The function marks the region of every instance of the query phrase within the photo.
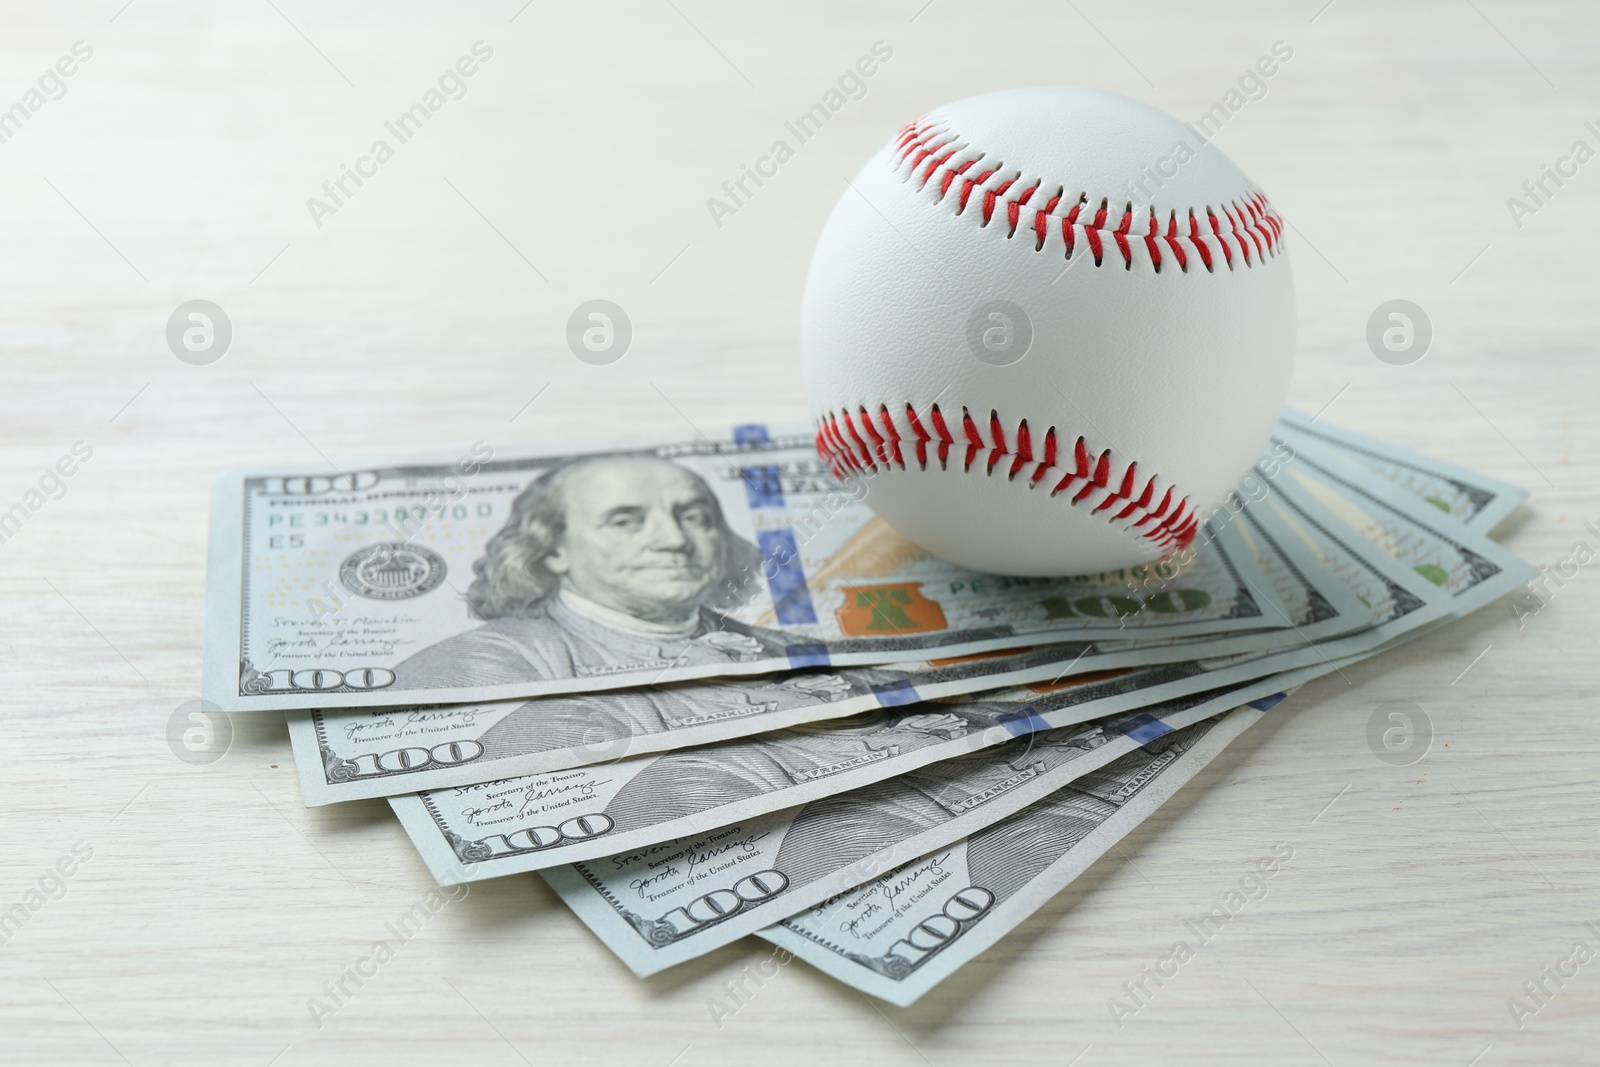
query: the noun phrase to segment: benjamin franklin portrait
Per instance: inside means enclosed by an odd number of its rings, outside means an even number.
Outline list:
[[[396,667],[405,685],[413,687],[492,685],[536,680],[594,677],[627,671],[750,661],[784,653],[780,636],[726,617],[762,585],[758,548],[729,527],[714,493],[698,475],[674,463],[648,456],[595,456],[560,464],[525,488],[514,500],[507,524],[489,540],[466,595],[467,610],[483,624],[422,649]]]

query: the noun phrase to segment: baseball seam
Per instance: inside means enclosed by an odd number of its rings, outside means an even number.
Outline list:
[[[1198,208],[1188,207],[1186,222],[1180,223],[1177,208],[1171,210],[1164,229],[1151,204],[1147,218],[1136,225],[1131,200],[1116,216],[1109,197],[1100,196],[1097,208],[1087,189],[1070,196],[1066,186],[1058,184],[1042,208],[1027,208],[1031,198],[1050,185],[1042,178],[1023,179],[1023,171],[997,160],[985,162],[974,178],[965,176],[988,155],[937,122],[926,119],[906,125],[892,144],[893,164],[905,181],[917,180],[919,189],[933,188],[935,204],[957,191],[957,215],[965,215],[972,194],[979,193],[980,228],[986,228],[1001,209],[1008,223],[1007,240],[1015,236],[1022,224],[1024,211],[1031,210],[1036,252],[1042,251],[1057,232],[1069,261],[1082,238],[1098,267],[1104,263],[1108,246],[1120,254],[1126,270],[1132,270],[1138,248],[1142,248],[1156,274],[1162,271],[1165,247],[1182,272],[1188,272],[1191,255],[1198,258],[1208,272],[1215,272],[1218,256],[1230,272],[1239,258],[1247,268],[1276,257],[1284,222],[1261,191],[1251,190],[1240,199]]]
[[[827,412],[819,419],[815,448],[836,477],[908,469],[907,451],[919,469],[926,471],[931,452],[942,470],[946,470],[954,450],[965,474],[982,458],[982,474],[992,477],[1004,459],[1007,482],[1024,475],[1029,491],[1048,483],[1056,471],[1062,474],[1049,491],[1050,499],[1069,492],[1069,506],[1088,505],[1091,514],[1105,514],[1106,520],[1157,545],[1164,553],[1187,547],[1195,540],[1200,518],[1186,496],[1154,474],[1141,481],[1136,461],[1117,468],[1109,448],[1094,455],[1081,435],[1074,440],[1051,425],[1046,429],[1036,452],[1035,435],[1024,417],[1008,435],[997,410],[990,410],[987,442],[969,409],[963,407],[955,430],[936,402],[921,416],[910,402],[904,404],[903,427],[887,405],[879,404],[875,419],[866,406]],[[1068,466],[1058,462],[1070,454]]]

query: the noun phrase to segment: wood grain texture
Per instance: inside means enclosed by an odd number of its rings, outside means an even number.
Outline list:
[[[78,841],[93,854],[0,950],[0,1058],[12,1063],[743,1063],[1454,1064],[1592,1064],[1600,1031],[1600,961],[1590,962],[1518,1031],[1506,1003],[1598,921],[1595,562],[1520,628],[1503,605],[1300,693],[1051,905],[912,1010],[882,1007],[793,963],[717,1026],[707,1002],[771,948],[740,944],[646,982],[633,980],[532,876],[479,885],[440,912],[318,1027],[306,1007],[430,889],[429,877],[381,802],[304,810],[278,716],[239,717],[228,754],[204,768],[176,760],[166,739],[173,709],[199,695],[208,477],[242,462],[457,452],[481,438],[499,447],[678,436],[740,420],[801,417],[796,314],[809,247],[846,177],[904,121],[941,102],[1000,87],[1070,82],[1117,88],[1190,119],[1210,107],[1279,38],[1295,52],[1218,139],[1290,220],[1302,332],[1295,405],[1530,486],[1534,494],[1504,535],[1531,562],[1554,565],[1600,516],[1595,242],[1600,162],[1590,162],[1517,227],[1505,202],[1599,121],[1600,14],[1591,4],[1340,0],[1266,4],[901,2],[815,5],[462,3],[452,5],[150,0],[0,7],[0,109],[81,39],[94,56],[0,148],[0,511],[81,439],[94,455],[0,550],[0,666],[8,796],[0,841],[0,910],[11,907]],[[1289,867],[1119,1030],[1106,1005],[1278,840],[1296,849]],[[836,116],[719,228],[704,204],[879,39],[895,54]],[[319,228],[305,205],[480,38],[495,50],[467,86]],[[1399,296],[1423,305],[1437,330],[1429,355],[1409,368],[1379,363],[1362,339],[1372,309]],[[1364,741],[1368,715],[1393,698],[1422,704],[1437,735],[1426,760],[1403,770],[1378,762]],[[636,338],[620,364],[592,368],[565,349],[566,315],[594,296],[626,307]],[[232,349],[211,367],[180,364],[162,337],[172,308],[194,297],[217,301],[234,322]]]

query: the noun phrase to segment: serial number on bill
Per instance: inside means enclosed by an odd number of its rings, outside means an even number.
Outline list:
[[[461,520],[491,518],[494,513],[494,506],[486,501],[473,504],[461,504],[430,507],[423,506],[383,508],[369,510],[275,513],[267,516],[267,529],[282,527],[294,529],[348,525],[359,526],[409,522],[421,522],[437,519]]]

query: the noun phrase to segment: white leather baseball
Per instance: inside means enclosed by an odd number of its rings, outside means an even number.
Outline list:
[[[937,555],[978,570],[1019,575],[1087,574],[1152,561],[1191,543],[1197,528],[1262,452],[1286,396],[1296,335],[1293,290],[1280,217],[1234,163],[1179,121],[1119,94],[1092,89],[1046,88],[997,92],[950,104],[907,126],[849,185],[825,226],[810,266],[802,311],[801,348],[819,451],[837,474],[867,475],[867,505],[907,537]]]

